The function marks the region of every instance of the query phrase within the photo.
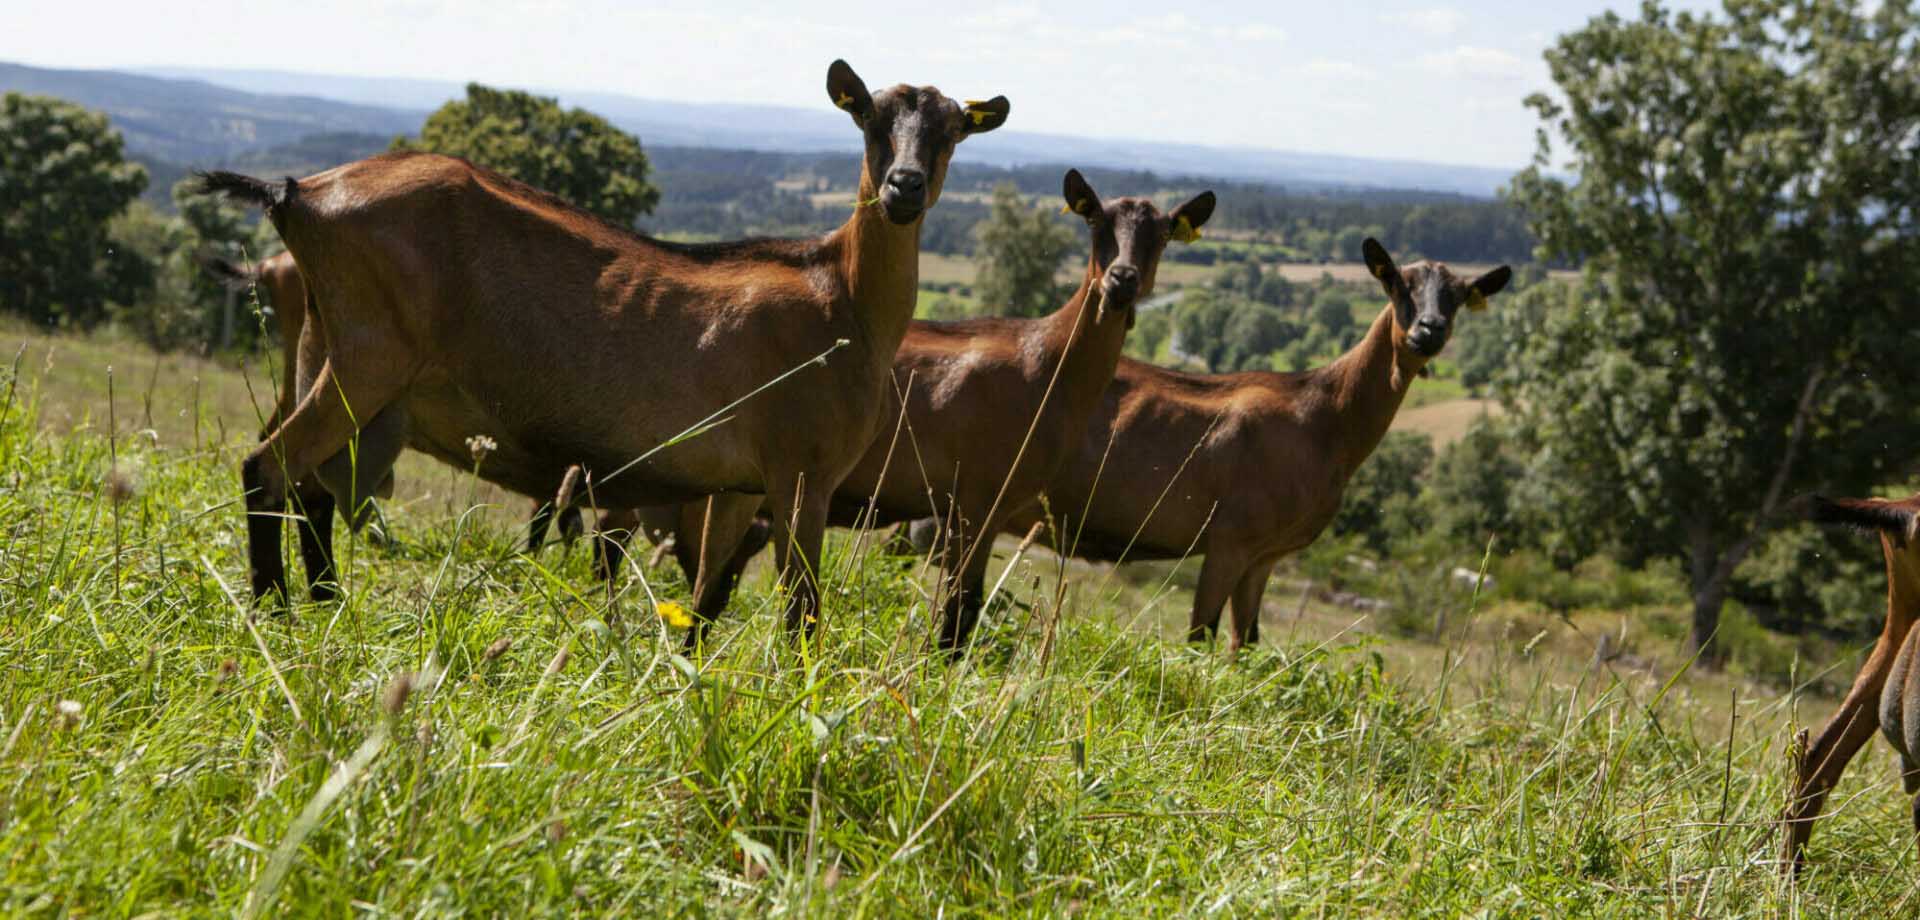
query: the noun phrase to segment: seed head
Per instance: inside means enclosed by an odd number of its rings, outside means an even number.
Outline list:
[[[483,654],[483,661],[492,661],[500,657],[512,648],[512,639],[507,636],[502,636],[487,647]]]
[[[406,706],[414,685],[414,675],[409,672],[400,672],[394,676],[384,691],[382,703],[384,709],[390,715],[398,715]]]
[[[79,702],[72,700],[61,700],[55,705],[53,717],[53,725],[56,730],[64,732],[73,730],[79,727],[84,718],[84,706]]]
[[[124,467],[116,466],[108,472],[104,484],[105,495],[115,504],[121,504],[136,496],[138,492],[138,476]]]
[[[497,442],[489,436],[482,434],[477,434],[467,438],[466,443],[476,463],[483,461],[487,455],[497,449]]]

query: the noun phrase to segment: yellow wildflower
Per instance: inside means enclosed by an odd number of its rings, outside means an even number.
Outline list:
[[[671,626],[682,629],[691,628],[694,622],[689,610],[678,604],[670,601],[658,604],[657,609],[657,614]]]

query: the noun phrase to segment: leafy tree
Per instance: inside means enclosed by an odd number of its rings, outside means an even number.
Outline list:
[[[1227,349],[1226,328],[1232,312],[1225,296],[1209,290],[1196,288],[1187,290],[1177,305],[1174,323],[1174,350],[1178,353],[1189,355],[1201,361],[1209,371],[1219,370],[1225,361]]]
[[[1267,274],[1261,281],[1258,292],[1253,295],[1255,299],[1274,307],[1285,308],[1293,306],[1295,301],[1295,286],[1277,271]]]
[[[1511,510],[1512,486],[1525,472],[1520,462],[1512,453],[1497,421],[1485,416],[1471,422],[1464,436],[1440,451],[1433,463],[1422,499],[1427,506],[1434,530],[1468,546],[1483,546],[1490,535],[1500,535],[1503,545],[1517,542]]]
[[[146,200],[139,200],[111,221],[109,232],[110,245],[131,255],[126,261],[140,275],[123,286],[139,293],[120,302],[112,313],[115,323],[155,349],[167,350],[203,341],[204,317],[198,307],[192,287],[199,272],[193,262],[185,222],[159,214]]]
[[[182,223],[182,242],[168,267],[187,278],[187,288],[200,317],[197,343],[226,350],[236,344],[249,345],[258,337],[258,325],[244,320],[235,292],[202,268],[207,261],[217,259],[239,264],[261,257],[250,248],[255,235],[255,220],[223,198],[199,193],[194,180],[183,180],[171,190]]]
[[[975,228],[976,253],[980,261],[976,284],[982,304],[990,310],[1004,309],[1006,315],[1032,317],[1050,313],[1065,297],[1056,279],[1061,264],[1077,241],[1073,232],[1046,209],[1029,206],[1012,183],[1002,183],[994,187],[988,217]]]
[[[1308,315],[1309,324],[1321,332],[1324,338],[1337,342],[1345,342],[1350,334],[1356,331],[1358,326],[1353,317],[1353,305],[1351,297],[1338,287],[1326,287],[1316,294]]]
[[[1331,529],[1336,536],[1360,534],[1368,546],[1377,552],[1386,551],[1394,532],[1418,531],[1425,521],[1393,522],[1393,518],[1422,514],[1415,500],[1420,496],[1422,480],[1434,458],[1431,436],[1420,432],[1390,431],[1362,464],[1348,483]]]
[[[1154,361],[1160,356],[1161,347],[1172,333],[1173,322],[1171,309],[1148,309],[1138,311],[1135,327],[1128,336],[1125,346],[1126,353],[1141,360]]]
[[[1919,287],[1920,77],[1914,9],[1904,0],[1888,0],[1869,12],[1850,0],[1741,0],[1720,16],[1673,13],[1650,1],[1632,21],[1608,12],[1558,40],[1545,56],[1564,102],[1537,94],[1527,101],[1543,121],[1535,164],[1516,178],[1508,194],[1525,209],[1546,256],[1585,261],[1575,309],[1524,311],[1511,371],[1518,422],[1538,452],[1529,463],[1539,506],[1553,509],[1563,530],[1612,541],[1634,553],[1684,560],[1694,609],[1687,647],[1714,661],[1710,642],[1735,571],[1784,514],[1794,493],[1821,488],[1864,489],[1912,463],[1920,438],[1913,354],[1920,341],[1910,299]],[[1554,160],[1553,138],[1564,138],[1566,160]]]
[[[1279,310],[1222,290],[1191,289],[1177,305],[1174,326],[1176,351],[1198,358],[1210,371],[1229,371],[1253,368],[1266,369],[1270,366],[1269,355],[1299,338],[1304,333],[1299,325],[1286,319]]]
[[[557,99],[469,83],[465,99],[448,102],[429,116],[417,138],[396,138],[393,148],[423,150],[459,156],[549,192],[619,225],[628,227],[657,204],[660,192],[648,182],[649,162],[637,138],[615,127],[599,116],[581,109],[562,109]]]
[[[124,161],[123,141],[104,115],[59,100],[8,92],[0,103],[0,308],[23,315],[37,323],[88,326],[105,318],[107,300],[131,298],[145,272],[128,262],[132,254],[108,245],[108,222],[141,194],[148,180],[144,168]]]

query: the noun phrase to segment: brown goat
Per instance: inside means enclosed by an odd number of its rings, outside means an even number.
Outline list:
[[[1467,282],[1440,263],[1426,262],[1398,268],[1377,240],[1362,245],[1366,264],[1391,299],[1361,341],[1331,365],[1299,373],[1248,372],[1198,376],[1124,358],[1083,436],[1082,446],[1047,486],[1046,507],[1054,519],[1049,544],[1069,554],[1108,561],[1204,556],[1189,623],[1189,639],[1206,639],[1216,632],[1222,606],[1232,600],[1231,651],[1257,639],[1257,613],[1269,574],[1279,559],[1310,544],[1332,522],[1348,480],[1384,436],[1416,375],[1446,345],[1459,307],[1478,307],[1507,284],[1512,272],[1504,265]],[[1023,533],[1042,516],[1033,511],[1010,518],[1006,532]]]
[[[281,383],[274,410],[260,435],[264,440],[294,408],[296,388],[295,370],[301,333],[306,315],[306,287],[291,253],[285,251],[255,263],[240,266],[222,259],[212,259],[205,264],[208,271],[231,288],[243,292],[255,292],[276,315],[281,339]]]
[[[772,502],[782,578],[791,590],[788,626],[812,625],[818,605],[814,579],[831,490],[859,458],[879,422],[891,360],[915,306],[920,221],[938,197],[955,144],[1005,122],[1005,98],[961,106],[932,88],[901,85],[873,94],[842,60],[828,68],[827,93],[864,134],[865,152],[856,209],[846,225],[817,239],[688,245],[664,242],[609,225],[545,193],[459,159],[427,154],[386,154],[278,186],[224,171],[204,175],[204,188],[263,206],[305,274],[312,302],[300,364],[319,368],[296,407],[242,465],[254,596],[286,591],[277,514],[295,486],[308,521],[301,530],[310,581],[329,549],[330,507],[341,495],[332,484],[309,485],[309,475],[359,439],[350,502],[368,493],[358,488],[401,442],[521,494],[547,494],[575,463],[590,471],[595,501],[615,507],[679,502],[723,492],[731,504]],[[738,405],[723,423],[662,448],[715,413],[790,372],[781,383]],[[535,379],[514,371],[523,367],[555,368]]]
[[[290,252],[283,252],[247,266],[216,259],[207,262],[209,272],[232,287],[265,295],[263,299],[278,318],[282,357],[280,369],[281,381],[274,410],[259,436],[264,440],[292,410],[298,393],[302,392],[302,380],[309,384],[318,370],[309,368],[303,376],[299,366],[300,342],[307,311],[305,283]],[[527,552],[539,551],[558,509],[562,540],[569,544],[584,530],[580,509],[567,506],[579,477],[579,467],[572,467],[561,487],[560,497],[551,502],[535,498],[530,516]],[[393,485],[391,472],[379,483],[374,485],[357,514],[349,518],[349,524],[357,529],[371,513],[371,498],[391,496]],[[330,475],[336,479],[351,474],[343,470]]]
[[[1909,796],[1920,791],[1920,683],[1913,670],[1920,665],[1920,631],[1912,628],[1920,613],[1920,494],[1901,501],[1809,498],[1806,509],[1816,522],[1844,524],[1878,533],[1884,558],[1888,593],[1885,620],[1881,634],[1836,712],[1827,720],[1809,747],[1804,730],[1795,741],[1795,780],[1792,797],[1783,817],[1785,827],[1782,860],[1784,870],[1796,873],[1803,864],[1805,846],[1825,800],[1850,761],[1878,727],[1901,758],[1903,785]],[[1920,833],[1920,799],[1916,799],[1913,811],[1916,833]]]
[[[912,323],[893,361],[893,377],[906,396],[904,425],[898,397],[889,400],[879,435],[834,494],[830,519],[835,525],[883,524],[935,515],[950,528],[940,563],[949,577],[939,643],[956,652],[965,646],[980,611],[991,539],[1004,519],[1032,503],[1059,465],[1078,447],[1080,433],[1112,376],[1138,301],[1153,291],[1161,253],[1170,239],[1192,240],[1214,210],[1215,196],[1206,191],[1164,215],[1146,198],[1122,198],[1105,204],[1076,169],[1062,180],[1066,209],[1083,217],[1091,231],[1091,250],[1081,283],[1064,305],[1044,318]],[[745,560],[737,549],[726,557],[724,577],[709,579],[716,591],[695,596],[702,628],[718,616]],[[697,514],[681,510],[675,545],[695,543]],[[739,529],[707,521],[708,530],[725,534]]]

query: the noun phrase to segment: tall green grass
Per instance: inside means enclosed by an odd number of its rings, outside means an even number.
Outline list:
[[[615,598],[591,582],[584,555],[518,556],[511,518],[444,502],[393,503],[394,546],[340,542],[347,600],[267,616],[246,602],[236,442],[135,436],[49,420],[30,370],[0,422],[0,910],[11,915],[495,915],[1142,916],[1903,916],[1918,904],[1906,807],[1877,748],[1839,790],[1797,887],[1775,874],[1771,822],[1782,799],[1784,699],[1696,700],[1686,678],[1657,694],[1599,672],[1555,679],[1518,641],[1489,650],[1495,666],[1473,669],[1451,648],[1429,674],[1395,674],[1367,641],[1290,642],[1281,628],[1239,660],[1159,640],[1138,627],[1187,601],[1087,575],[1057,583],[1047,561],[1028,559],[1006,584],[1015,594],[965,663],[930,654],[924,567],[833,540],[825,564],[825,635],[818,652],[786,641],[769,579],[750,576],[708,655],[690,662],[652,604],[687,597],[676,574],[633,573]]]

